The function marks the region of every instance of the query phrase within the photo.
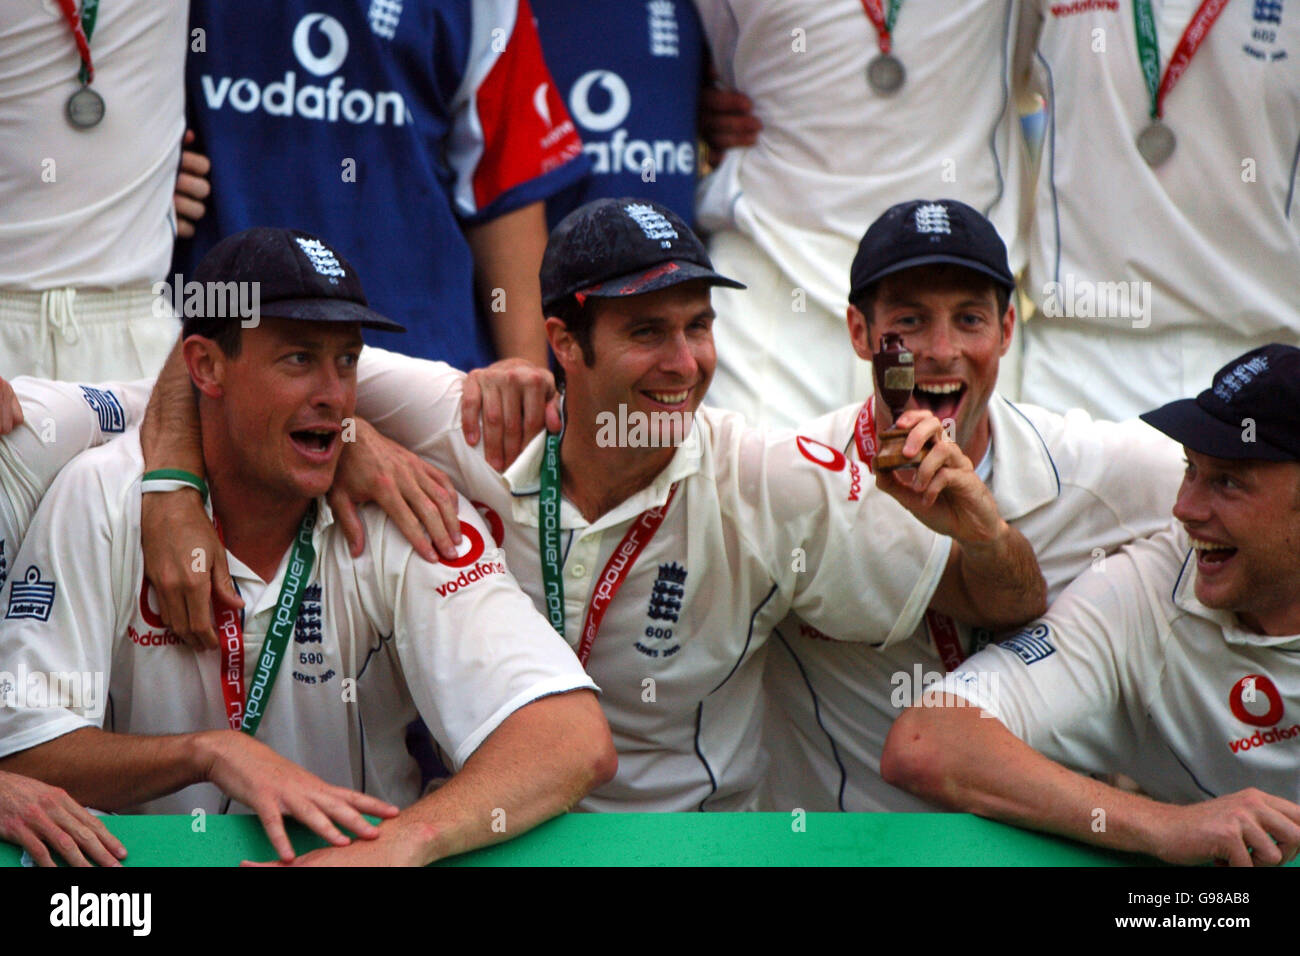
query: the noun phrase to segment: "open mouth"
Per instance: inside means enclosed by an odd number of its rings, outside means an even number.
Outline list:
[[[1194,538],[1191,538],[1191,543],[1196,552],[1198,570],[1212,572],[1221,568],[1231,560],[1237,553],[1237,548],[1217,543]]]
[[[298,450],[310,458],[321,459],[330,457],[338,433],[336,429],[321,428],[297,430],[290,433],[291,439]]]
[[[920,407],[929,410],[942,421],[955,419],[959,408],[967,390],[967,385],[959,382],[937,383],[919,383],[915,384],[913,394]]]

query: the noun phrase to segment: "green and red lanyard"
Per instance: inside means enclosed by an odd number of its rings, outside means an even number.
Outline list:
[[[865,13],[877,32],[879,48],[881,53],[887,55],[891,54],[892,40],[892,31],[904,0],[888,0],[887,9],[882,7],[882,0],[861,0]]]
[[[58,0],[62,13],[72,32],[82,64],[79,75],[79,79],[83,85],[93,82],[94,72],[89,43],[96,23],[99,0],[85,0],[79,16],[74,0]]]
[[[244,691],[244,647],[242,611],[226,605],[217,608],[217,627],[221,653],[221,685],[229,727],[254,737],[260,724],[297,620],[306,584],[310,577],[315,559],[312,536],[317,516],[317,507],[314,501],[299,526],[256,670],[246,698]],[[214,519],[220,537],[220,523]]]
[[[1229,0],[1203,0],[1181,37],[1161,77],[1157,33],[1151,0],[1133,0],[1133,8],[1139,64],[1149,96],[1149,116],[1154,121],[1162,119],[1164,99],[1186,70],[1195,54]]]
[[[664,503],[639,515],[626,532],[596,580],[587,608],[577,650],[578,659],[585,668],[605,613],[639,557],[662,523],[674,499],[677,487],[674,482]],[[560,463],[561,434],[547,433],[540,477],[539,518],[539,551],[548,619],[560,636],[565,638],[565,618],[559,522],[561,490]]]
[[[966,656],[956,622],[950,617],[933,610],[927,610],[925,616],[926,624],[946,671],[951,671],[964,660]],[[878,445],[874,415],[874,398],[868,398],[859,412],[854,425],[854,442],[860,458],[871,472]],[[981,637],[977,632],[972,639],[979,644]]]

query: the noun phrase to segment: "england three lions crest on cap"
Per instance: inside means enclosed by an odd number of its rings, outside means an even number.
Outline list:
[[[624,210],[641,228],[647,238],[660,241],[660,245],[664,248],[671,248],[670,240],[679,238],[679,234],[670,222],[657,210],[652,205],[641,203],[631,203],[624,206]]]
[[[947,208],[941,204],[934,203],[917,206],[914,215],[915,228],[917,232],[923,234],[950,234],[951,230]]]
[[[335,282],[346,274],[339,261],[331,250],[318,240],[299,237],[294,237],[296,242],[307,256],[316,272],[330,278],[331,282]]]

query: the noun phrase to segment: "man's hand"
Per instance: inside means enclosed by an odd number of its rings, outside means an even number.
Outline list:
[[[1232,866],[1271,866],[1291,862],[1300,850],[1300,806],[1282,798],[1251,788],[1210,800],[1185,806],[1163,807],[1150,853],[1169,863],[1194,865],[1214,861],[1225,862]]]
[[[11,385],[4,379],[0,377],[0,436],[6,435],[24,422],[21,406]]]
[[[204,202],[212,191],[207,177],[211,168],[210,160],[204,155],[195,151],[183,149],[173,197],[178,237],[188,239],[194,236],[196,223],[205,215],[206,209]],[[183,146],[189,146],[195,141],[195,133],[187,129],[183,139]]]
[[[504,471],[517,457],[524,446],[543,426],[557,434],[562,426],[559,409],[559,399],[553,376],[549,370],[522,359],[513,358],[499,361],[485,368],[471,371],[464,382],[461,408],[463,432],[468,444],[476,446],[480,437],[480,416],[486,462],[498,471]]]
[[[357,417],[355,440],[344,444],[339,466],[328,500],[346,535],[354,557],[359,556],[364,548],[364,527],[357,511],[357,505],[373,501],[379,504],[405,537],[426,561],[436,562],[439,554],[455,559],[460,538],[457,491],[447,475],[400,445],[382,436],[369,423]]]
[[[230,576],[224,549],[196,491],[182,490],[141,495],[141,537],[146,576],[158,598],[160,615],[165,625],[187,645],[198,650],[217,648],[218,642],[212,608],[212,593],[215,588],[218,601],[236,609],[244,607]]]
[[[93,863],[103,866],[120,866],[120,860],[126,857],[126,850],[101,822],[61,789],[21,775],[0,771],[0,839],[19,845],[28,852],[38,866],[51,867],[57,865],[49,852],[52,847],[70,866],[87,867]]]
[[[701,138],[708,147],[708,164],[715,166],[720,162],[727,149],[735,147],[747,147],[756,144],[758,134],[763,128],[762,122],[754,115],[752,101],[740,91],[725,88],[717,85],[717,76],[711,73],[710,80],[701,90],[698,111],[698,124]]]
[[[331,785],[246,734],[230,730],[198,733],[195,738],[204,779],[214,784],[229,796],[253,809],[259,817],[271,843],[282,861],[293,860],[295,854],[284,827],[283,816],[290,815],[334,846],[348,846],[352,841],[337,828],[337,824],[366,839],[379,837],[379,828],[365,819],[363,812],[388,819],[398,814],[398,808],[376,798],[345,788]]]
[[[432,841],[428,826],[417,824],[404,826],[401,820],[390,820],[381,825],[376,838],[343,846],[317,849],[286,862],[263,862],[243,861],[242,866],[299,866],[322,867],[353,866],[401,866],[410,867],[422,865],[422,849]]]
[[[997,538],[1004,525],[991,492],[975,474],[972,464],[956,442],[947,440],[941,421],[927,410],[915,409],[905,412],[896,423],[896,427],[909,430],[902,453],[910,459],[929,449],[917,467],[877,473],[877,485],[893,497],[931,529],[962,542],[985,543]]]

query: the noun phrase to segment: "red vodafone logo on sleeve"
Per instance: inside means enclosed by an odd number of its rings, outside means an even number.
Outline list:
[[[820,441],[801,435],[797,435],[796,440],[800,452],[809,461],[832,472],[838,472],[843,470],[847,464],[847,460],[843,453],[831,447]]]
[[[495,510],[485,503],[471,499],[471,505],[473,505],[486,524],[492,536],[497,547],[502,547],[504,539],[504,525],[500,517]]]
[[[470,566],[481,558],[485,549],[485,543],[481,534],[471,525],[461,524],[462,539],[459,554],[454,558],[449,559],[439,556],[440,563],[453,567],[462,568]]]
[[[862,486],[861,470],[856,463],[849,461],[842,452],[818,440],[797,434],[796,441],[799,451],[808,461],[831,472],[842,472],[847,465],[849,472],[850,486],[847,501],[855,502],[859,500]]]
[[[1261,727],[1271,727],[1281,720],[1284,710],[1283,700],[1275,685],[1267,676],[1259,674],[1250,674],[1240,679],[1233,687],[1229,695],[1229,704],[1234,717],[1246,724]]]

